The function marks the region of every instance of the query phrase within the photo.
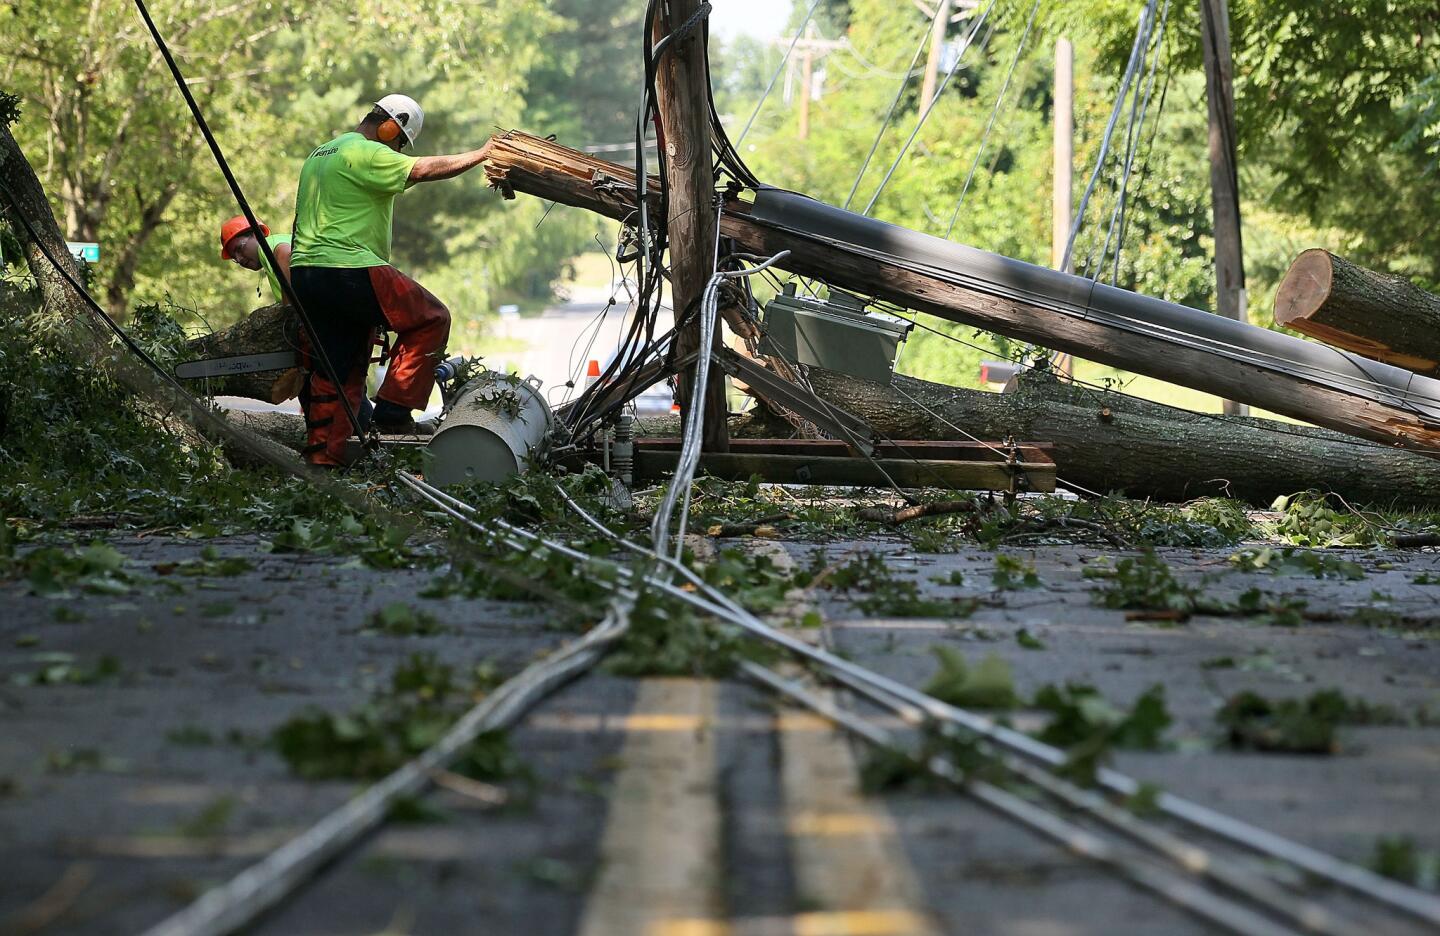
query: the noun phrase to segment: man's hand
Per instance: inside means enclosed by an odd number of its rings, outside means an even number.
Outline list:
[[[437,181],[453,178],[473,169],[488,159],[491,149],[491,142],[487,141],[481,148],[461,154],[452,155],[419,157],[412,167],[409,177],[409,184]]]

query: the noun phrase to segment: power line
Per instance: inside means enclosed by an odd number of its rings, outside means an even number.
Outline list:
[[[814,0],[789,46],[776,69],[760,99],[752,112],[735,144],[737,146],[743,143],[768,97],[773,90],[791,55],[798,44],[815,13],[823,0]]]
[[[929,30],[922,36],[909,65],[902,78],[885,116],[855,179],[851,189],[842,207],[848,210],[889,126],[910,80],[914,75],[915,68],[920,56],[924,51],[929,38]]]
[[[1075,242],[1084,221],[1088,205],[1098,182],[1108,154],[1115,128],[1136,72],[1142,51],[1148,41],[1149,31],[1157,0],[1150,0],[1142,10],[1137,27],[1136,36],[1114,105],[1104,131],[1094,170],[1080,201],[1067,242],[1060,270],[1070,269]]]
[[[992,0],[984,12],[977,18],[955,58],[954,62],[932,98],[925,106],[919,117],[913,130],[862,213],[867,217],[893,176],[946,89],[963,62],[965,55],[973,45],[975,36],[988,20],[995,7],[996,0]],[[993,28],[982,43],[982,49],[988,42],[993,33]]]
[[[1005,100],[1012,79],[1035,21],[1040,5],[1040,0],[1035,0],[1030,15],[1011,62],[982,136],[945,233],[945,238],[949,239],[952,234],[965,199],[981,160],[998,115]]]

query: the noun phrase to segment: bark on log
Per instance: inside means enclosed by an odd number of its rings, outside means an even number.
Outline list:
[[[894,385],[955,425],[985,440],[999,440],[1011,435],[1023,442],[1053,442],[1059,477],[1092,490],[1176,502],[1208,495],[1227,495],[1265,506],[1281,495],[1309,489],[1335,491],[1353,503],[1415,506],[1440,504],[1440,466],[1435,459],[1358,440],[1340,433],[1257,418],[1193,413],[1113,393],[1087,389],[1034,373],[1021,376],[1016,390],[1002,394],[961,389],[896,375]],[[963,440],[964,436],[934,418],[893,388],[811,368],[808,381],[823,398],[865,419],[880,433],[895,439]]]
[[[766,256],[789,250],[782,268],[923,311],[1100,362],[1112,364],[1326,426],[1362,438],[1426,452],[1440,459],[1440,426],[1412,407],[1394,405],[1338,387],[1285,375],[1259,364],[1220,356],[1203,347],[1171,343],[1150,332],[1117,329],[1083,316],[1062,314],[1046,304],[994,295],[829,239],[782,230],[750,218],[750,204],[730,200],[721,215],[721,235],[732,238],[741,250]],[[596,212],[623,221],[635,213],[633,171],[513,130],[494,138],[486,172],[492,184],[508,198],[519,192]],[[654,199],[658,186],[650,179],[649,196]]]
[[[1291,266],[1276,295],[1275,322],[1336,347],[1432,376],[1440,375],[1440,297],[1417,288],[1404,277],[1380,273],[1361,267],[1320,248],[1303,251]]]
[[[191,339],[187,344],[187,349],[195,360],[293,350],[300,346],[300,322],[289,305],[275,304],[258,309],[228,328]],[[236,375],[211,379],[204,385],[211,394],[244,397],[278,405],[298,395],[302,380],[298,367],[286,370]]]

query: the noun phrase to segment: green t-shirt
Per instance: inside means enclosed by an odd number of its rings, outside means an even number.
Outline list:
[[[292,267],[365,268],[389,264],[394,198],[405,190],[416,158],[403,155],[352,130],[313,151],[302,166],[297,196]]]
[[[259,255],[262,268],[267,278],[276,302],[285,302],[284,294],[275,271],[267,261],[265,255],[262,251]],[[273,253],[281,243],[289,246],[292,242],[291,235],[279,234],[267,236],[266,241]]]

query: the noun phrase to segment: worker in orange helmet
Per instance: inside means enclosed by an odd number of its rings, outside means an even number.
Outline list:
[[[271,267],[260,248],[255,231],[244,216],[235,216],[223,222],[220,234],[221,260],[231,261],[248,270],[265,272],[275,303],[286,302],[276,270]],[[279,267],[279,274],[289,281],[292,250],[290,235],[284,234],[271,235],[269,227],[261,220],[259,234],[264,237],[272,252]]]
[[[339,394],[344,393],[354,411],[360,411],[368,365],[368,352],[377,328],[395,333],[387,374],[374,399],[374,426],[386,434],[415,432],[412,411],[427,405],[450,332],[450,312],[438,298],[390,264],[394,199],[415,184],[453,178],[480,165],[489,156],[489,146],[457,155],[417,157],[411,154],[425,119],[420,105],[407,95],[389,94],[377,101],[358,126],[315,149],[301,167],[296,203],[292,284],[341,386],[336,386],[323,368],[313,368],[301,401],[307,415],[307,461],[330,468],[344,464],[346,442],[352,431]]]

